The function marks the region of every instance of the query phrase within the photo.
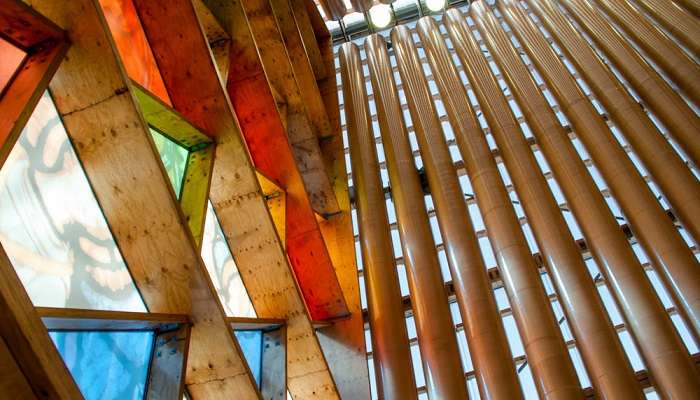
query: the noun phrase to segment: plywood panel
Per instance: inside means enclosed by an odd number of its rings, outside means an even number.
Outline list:
[[[345,164],[344,149],[340,126],[340,112],[335,74],[329,73],[327,77],[317,82],[335,135],[320,144],[338,201],[341,213],[319,223],[351,316],[332,325],[318,330],[319,338],[342,398],[352,399],[369,398],[369,375],[366,357],[366,348],[354,244],[351,213],[351,205],[348,190],[347,172]],[[327,31],[321,31],[324,35],[315,37],[327,71],[334,71],[334,58],[332,41]],[[320,17],[314,7],[315,17]],[[314,3],[310,0],[306,0],[307,3]]]
[[[0,353],[5,354],[5,360],[0,360],[2,373],[0,380],[0,391],[12,390],[25,391],[28,382],[37,398],[54,399],[82,399],[81,394],[50,338],[4,251],[0,245],[0,336],[2,344],[11,350],[7,353],[0,348]],[[21,368],[26,381],[22,381],[17,366]],[[12,360],[16,363],[15,367],[6,363]]]
[[[142,20],[148,11],[151,17],[161,16],[155,28],[165,36],[160,38],[148,36],[157,58],[164,56],[159,62],[167,86],[176,109],[216,141],[216,150],[210,197],[258,316],[270,318],[286,318],[288,326],[288,370],[289,388],[295,399],[314,395],[332,398],[337,397],[332,379],[329,373],[287,259],[270,216],[235,115],[217,76],[214,63],[211,59],[204,35],[193,31],[193,15],[188,1],[171,1],[167,3],[139,2],[140,7],[146,5],[158,8],[158,13],[142,9]],[[231,34],[231,27],[222,16],[230,19],[232,2],[206,2],[223,7],[224,13],[216,15]],[[231,54],[244,75],[248,66],[247,59]],[[181,34],[182,38],[176,42],[168,39]],[[177,48],[168,47],[177,42]],[[182,34],[185,28],[190,34]]]
[[[223,2],[206,2],[225,26],[229,26],[233,42],[231,71],[227,89],[235,110],[241,122],[241,127],[256,168],[263,174],[285,190],[286,216],[285,240],[287,252],[312,319],[321,320],[347,315],[347,309],[313,211],[309,199],[313,194],[306,191],[293,157],[275,99],[275,94],[267,80],[248,26],[248,21],[242,7]]]
[[[150,311],[157,312],[189,314],[193,324],[186,380],[189,391],[195,398],[227,398],[256,399],[259,395],[231,332],[224,319],[223,310],[188,230],[186,222],[174,197],[161,162],[151,142],[145,121],[137,105],[128,79],[120,62],[101,11],[95,1],[87,0],[58,3],[51,0],[35,0],[30,3],[69,32],[72,46],[50,86],[58,110],[129,269]]]
[[[316,124],[309,111],[308,96],[303,95],[298,82],[270,4],[267,0],[243,0],[241,2],[249,23],[250,30],[269,84],[280,94],[287,106],[287,133],[294,157],[314,211],[325,216],[338,212],[338,205],[324,166],[317,138],[323,137],[326,128]]]

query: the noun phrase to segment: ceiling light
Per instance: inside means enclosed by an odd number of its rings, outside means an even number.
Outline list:
[[[446,1],[444,0],[426,0],[426,4],[429,10],[433,12],[437,12],[442,10],[445,6]]]
[[[391,9],[389,5],[385,4],[375,4],[369,11],[371,22],[378,28],[383,28],[388,26],[391,21]]]

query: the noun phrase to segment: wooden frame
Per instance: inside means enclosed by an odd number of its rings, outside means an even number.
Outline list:
[[[208,197],[215,147],[211,139],[191,124],[180,114],[144,88],[132,81],[134,85],[136,97],[146,120],[149,125],[167,136],[189,152],[187,164],[180,194],[175,193],[184,214],[197,247],[201,249]]]
[[[35,398],[80,399],[82,395],[44,328],[24,288],[4,251],[0,245],[0,354],[0,394],[10,397]],[[66,33],[50,21],[21,2],[14,0],[0,0],[0,37],[26,54],[18,68],[10,77],[5,87],[0,89],[0,166],[1,168],[66,52],[68,47]]]
[[[154,339],[145,394],[145,399],[167,399],[178,400],[182,399],[184,388],[184,373],[189,346],[191,323],[186,315],[86,310],[57,308],[37,308],[37,311],[46,327],[50,331],[88,332],[93,331],[153,331]]]
[[[287,378],[286,357],[287,351],[286,347],[287,337],[285,320],[281,319],[251,318],[246,318],[235,317],[227,319],[234,331],[262,331],[262,364],[260,390],[264,399],[286,399],[286,394]]]
[[[103,14],[96,0],[75,0],[67,3],[50,0],[30,0],[31,5],[68,31],[73,44],[50,85],[54,101],[123,257],[150,312],[187,314],[193,323],[187,365],[186,383],[191,396],[210,399],[227,398],[256,399],[260,396],[235,339],[225,321],[222,306],[200,257],[183,214],[175,199],[161,162],[153,147],[146,122],[137,103],[131,80],[127,77]]]
[[[322,320],[347,316],[347,308],[313,210],[308,199],[315,194],[306,191],[301,175],[298,170],[286,135],[284,122],[275,98],[276,92],[268,80],[263,64],[259,56],[249,25],[244,7],[237,3],[224,3],[213,1],[204,1],[223,26],[229,27],[232,40],[230,72],[227,87],[229,96],[241,123],[241,129],[256,168],[286,192],[286,222],[285,237],[286,249],[312,320]],[[275,24],[273,15],[269,15],[271,22]],[[279,38],[280,44],[284,53],[284,46]],[[287,81],[293,76],[290,71]]]
[[[68,48],[68,42],[65,32],[18,0],[0,0],[0,37],[27,54],[5,88],[0,88],[0,166],[3,165],[20,133],[60,63]]]
[[[270,216],[235,115],[220,80],[222,74],[218,71],[192,2],[187,0],[156,2],[138,0],[135,4],[175,109],[216,142],[215,159],[210,194],[210,198],[242,277],[258,315],[265,317],[286,318],[288,330],[288,375],[289,389],[294,397],[316,394],[320,396],[336,397],[336,390],[307,313],[293,274]],[[190,388],[190,393],[194,398],[201,397]]]
[[[332,39],[321,16],[312,0],[292,0],[293,10],[298,21],[308,19],[309,23],[307,30],[314,36],[305,38],[305,48],[317,47],[322,58],[326,75],[317,81],[320,95],[323,99],[334,132],[333,136],[321,142],[321,147],[341,211],[340,213],[319,223],[350,313],[349,317],[328,326],[321,327],[316,331],[342,398],[368,398],[370,394],[369,373],[366,360],[366,350],[357,267],[355,257],[355,245],[352,227],[351,211],[344,149],[340,123],[340,115]]]

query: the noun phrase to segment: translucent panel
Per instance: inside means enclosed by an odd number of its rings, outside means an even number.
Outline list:
[[[152,128],[149,129],[157,148],[159,155],[167,173],[174,190],[178,198],[180,197],[183,181],[187,165],[188,154],[188,150]]]
[[[497,263],[488,239],[489,238],[483,237],[478,239],[479,244],[486,268],[496,267]]]
[[[86,400],[108,400],[143,399],[153,346],[154,336],[152,331],[133,331],[129,332],[50,332],[49,334]]]
[[[211,202],[208,202],[202,245],[201,255],[214,286],[221,300],[227,315],[239,317],[256,317],[256,314],[229,248]]]
[[[400,290],[402,296],[408,296],[409,294],[409,289],[407,275],[405,265],[401,264],[397,266],[397,271],[399,279]]]
[[[471,358],[468,344],[464,330],[458,330],[457,333],[457,339],[461,357],[463,367],[464,371],[469,372],[474,370],[474,366],[473,366]]]
[[[408,316],[405,320],[407,332],[409,340],[417,338],[417,330],[414,317],[412,316]]]
[[[686,324],[681,317],[677,314],[673,314],[671,317],[672,321],[683,341],[690,354],[694,354],[698,353],[698,347],[693,338]]]
[[[0,240],[35,306],[131,311],[147,311],[144,306],[70,142],[50,97],[47,92],[41,99],[0,172]]]
[[[262,342],[263,334],[262,330],[235,330],[234,332],[249,367],[258,387],[261,385],[262,361],[263,346]]]
[[[0,38],[0,92],[2,92],[12,78],[15,72],[24,60],[26,53],[1,37]]]

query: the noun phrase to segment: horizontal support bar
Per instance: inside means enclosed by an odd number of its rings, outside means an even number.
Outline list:
[[[112,311],[89,310],[62,308],[36,307],[37,312],[48,330],[79,331],[137,331],[152,330],[157,331],[172,330],[173,326],[187,325],[191,324],[188,316],[176,314],[148,313]]]

